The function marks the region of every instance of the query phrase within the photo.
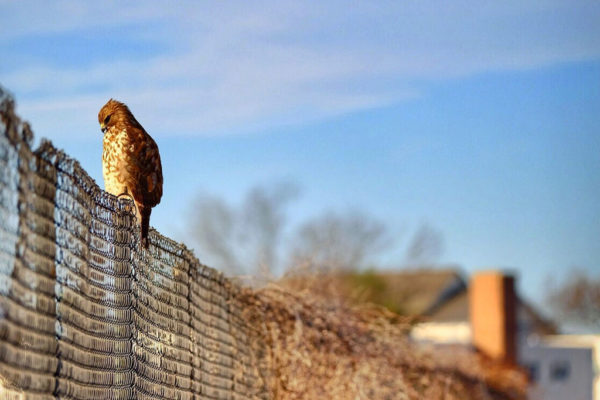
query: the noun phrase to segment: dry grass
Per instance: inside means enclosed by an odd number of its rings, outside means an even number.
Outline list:
[[[260,290],[247,290],[239,297],[250,325],[257,328],[251,333],[256,352],[263,367],[264,378],[273,398],[278,399],[483,399],[524,399],[526,383],[525,375],[516,370],[498,365],[465,347],[427,346],[413,342],[407,335],[412,321],[375,306],[354,306],[347,304],[336,290],[335,283],[323,275],[305,279],[302,286],[296,278],[292,287],[275,284],[270,284]]]

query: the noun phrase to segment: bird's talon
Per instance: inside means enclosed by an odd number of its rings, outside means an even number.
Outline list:
[[[126,191],[122,193],[117,196],[118,200],[119,199],[123,196],[125,196],[131,199],[132,200],[133,200],[132,196],[127,192],[129,191]]]

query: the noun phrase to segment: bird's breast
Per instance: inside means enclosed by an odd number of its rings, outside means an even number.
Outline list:
[[[103,172],[103,176],[105,184],[105,190],[113,194],[118,195],[122,193],[125,187],[130,188],[135,185],[137,174],[135,166],[135,145],[129,138],[125,130],[119,131],[109,130],[105,135],[103,141],[103,152],[102,156]]]

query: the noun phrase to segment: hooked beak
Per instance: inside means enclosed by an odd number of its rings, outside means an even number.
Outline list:
[[[105,125],[103,124],[105,123],[101,123],[100,126],[102,132],[105,133],[107,129]]]

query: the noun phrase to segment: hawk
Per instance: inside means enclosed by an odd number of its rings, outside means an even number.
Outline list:
[[[149,220],[152,208],[160,202],[163,182],[161,161],[157,144],[136,119],[125,104],[115,100],[111,99],[99,110],[98,119],[103,135],[103,151],[102,155],[103,177],[106,191],[119,197],[125,195],[133,198],[136,208],[136,217],[141,226],[141,242],[144,247],[148,249],[148,238]]]

